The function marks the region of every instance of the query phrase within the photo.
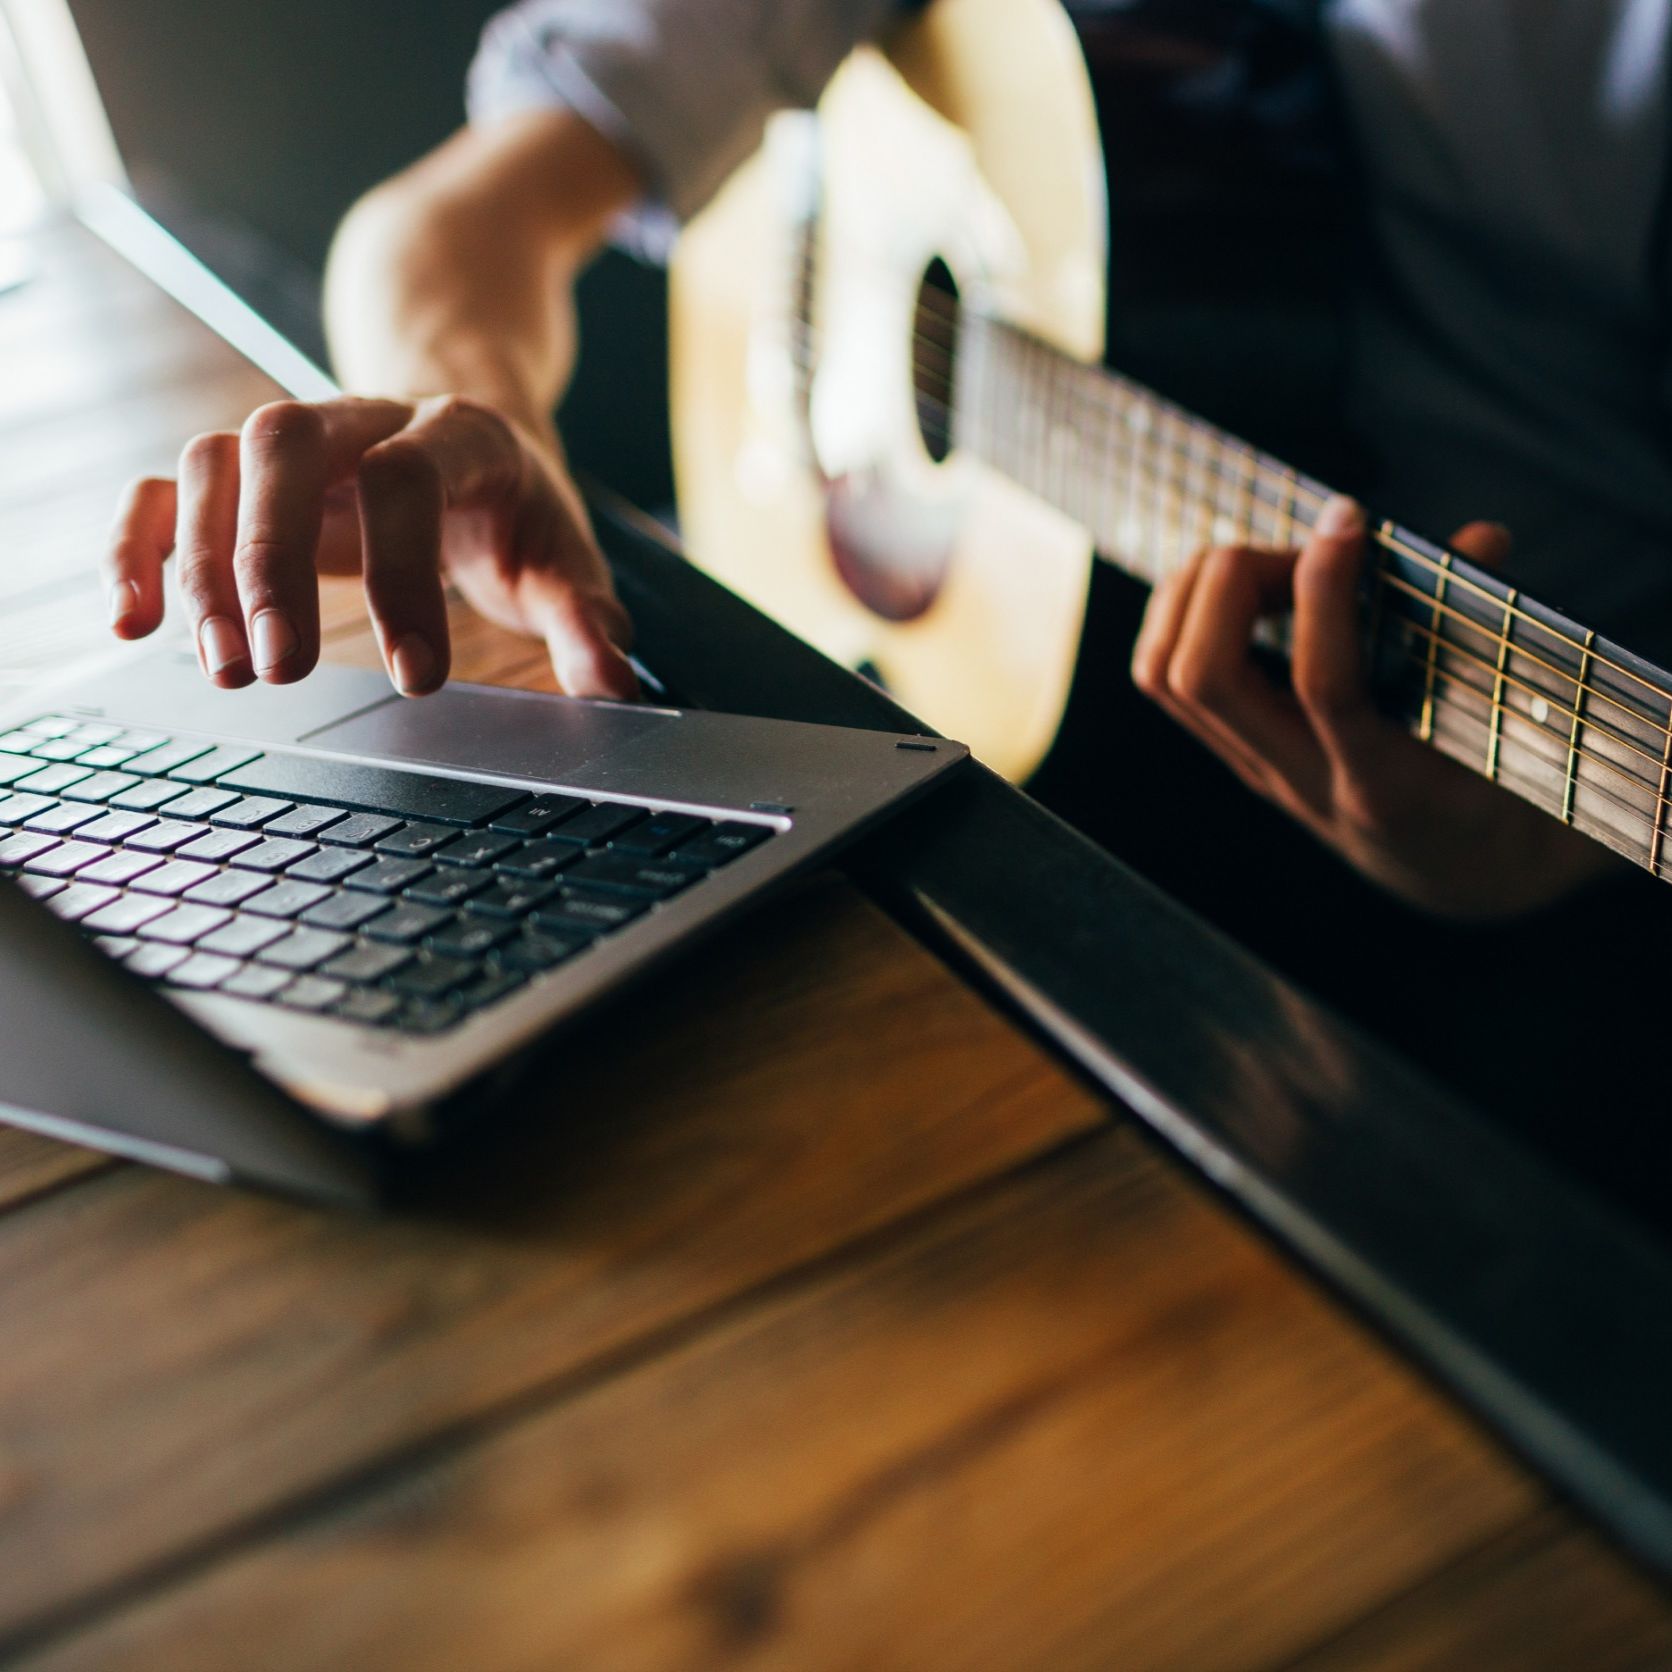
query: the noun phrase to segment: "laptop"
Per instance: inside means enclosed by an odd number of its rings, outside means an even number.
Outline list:
[[[935,738],[563,698],[458,683],[416,703],[394,695],[383,675],[325,666],[297,687],[210,688],[189,652],[165,648],[0,709],[0,1120],[196,1175],[340,1201],[373,1200],[409,1154],[443,1139],[457,1116],[506,1091],[530,1048],[929,787],[966,757],[964,746]]]

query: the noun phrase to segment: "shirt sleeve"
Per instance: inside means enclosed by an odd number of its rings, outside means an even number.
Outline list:
[[[651,196],[634,218],[644,239],[658,244],[677,222],[694,214],[759,143],[766,119],[777,109],[811,106],[853,44],[871,35],[898,6],[898,0],[519,0],[490,20],[471,69],[466,100],[472,122],[487,122],[529,109],[568,106],[623,147],[642,166]]]

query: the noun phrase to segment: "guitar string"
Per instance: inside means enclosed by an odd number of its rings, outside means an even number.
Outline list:
[[[1644,779],[1633,770],[1577,743],[1570,743],[1569,733],[1545,724],[1510,705],[1487,689],[1439,662],[1429,663],[1427,650],[1411,650],[1410,667],[1426,672],[1431,668],[1436,675],[1458,684],[1490,705],[1490,711],[1518,721],[1561,745],[1561,762],[1539,755],[1541,763],[1566,775],[1569,762],[1587,761],[1608,771],[1650,794],[1655,800],[1657,814],[1672,806],[1672,799],[1660,792],[1657,760],[1655,780]],[[1538,697],[1542,695],[1536,688],[1501,674],[1494,663],[1477,657],[1409,617],[1395,617],[1397,625],[1443,651],[1447,651],[1492,678]],[[1601,793],[1610,793],[1600,786],[1590,785]]]
[[[1309,530],[1304,518],[1309,508],[1299,505],[1299,496],[1304,494],[1320,508],[1326,496],[1310,488],[1287,467],[1275,463],[1264,467],[1256,450],[1231,438],[1213,444],[1253,467],[1251,473],[1229,471],[1221,462],[1160,438],[1158,425],[1153,425],[1152,451],[1166,451],[1166,463],[1178,469],[1158,472],[1138,459],[1136,443],[1129,459],[1122,461],[1113,474],[1140,476],[1144,487],[1182,502],[1188,491],[1188,474],[1193,467],[1199,475],[1213,478],[1217,487],[1230,486],[1234,494],[1250,498],[1249,541],[1261,537],[1253,525],[1253,512],[1262,508]],[[1385,550],[1406,557],[1431,573],[1445,577],[1448,586],[1463,586],[1492,605],[1494,612],[1526,622],[1550,639],[1580,651],[1582,661],[1614,669],[1666,702],[1672,719],[1672,694],[1661,690],[1650,681],[1531,616],[1453,568],[1449,568],[1405,543],[1383,526],[1370,528],[1370,537]],[[1664,740],[1672,740],[1672,729],[1610,692],[1549,661],[1499,630],[1481,623],[1435,594],[1400,582],[1415,597],[1517,657],[1543,668],[1575,690],[1575,702],[1581,695],[1619,710]],[[1150,403],[1160,409],[1160,416],[1190,430],[1192,434],[1213,438],[1210,429],[1187,413],[1157,399]],[[1291,507],[1258,495],[1262,468],[1270,478],[1273,465],[1280,472],[1283,491],[1296,499]],[[1587,715],[1581,723],[1599,728],[1658,767],[1661,761],[1609,726],[1600,716]],[[924,425],[925,436],[937,443],[955,441],[949,422],[938,427]],[[917,405],[950,418],[950,408],[917,391]],[[963,421],[962,434],[984,426],[971,415]],[[1219,497],[1214,506],[1224,516],[1233,512]],[[811,360],[799,363],[798,370],[811,370]]]
[[[1447,572],[1452,583],[1463,585],[1499,608],[1511,608],[1514,616],[1593,661],[1633,681],[1659,701],[1666,702],[1672,719],[1672,693],[1643,675],[1511,605],[1466,575],[1443,571],[1438,561],[1400,541],[1390,547],[1435,573]],[[1048,353],[1058,362],[1066,359],[1062,351],[1020,329],[982,313],[965,310],[956,300],[926,288],[920,292],[917,313],[920,322],[927,317],[958,332],[966,317],[1008,333],[1013,340]],[[1212,428],[1182,409],[1114,372],[1102,373],[1119,389],[1140,400],[1157,414],[1183,424],[1194,433],[1213,435]],[[1251,460],[1257,474],[1262,467],[1259,451],[1236,437],[1221,434],[1216,444]],[[1117,416],[1119,409],[1106,390],[1096,390],[1092,407],[1102,417]],[[949,356],[956,356],[952,343],[929,338],[914,329],[914,340],[921,338]],[[1295,489],[1321,505],[1327,496],[1296,478]],[[1288,480],[1296,474],[1274,459],[1265,468],[1273,466]],[[1083,362],[1068,360],[1077,371],[1089,369]],[[1606,700],[1613,700],[1607,692],[1598,692]]]
[[[1432,666],[1436,676],[1480,698],[1505,719],[1512,719],[1561,745],[1563,760],[1559,763],[1538,754],[1539,764],[1566,775],[1569,763],[1586,762],[1620,778],[1653,797],[1658,814],[1672,804],[1659,790],[1660,761],[1641,749],[1632,740],[1594,717],[1581,718],[1582,733],[1599,735],[1650,763],[1657,775],[1651,781],[1572,739],[1570,734],[1543,723],[1494,697],[1492,691],[1438,662]],[[1395,626],[1426,639],[1497,681],[1501,674],[1496,664],[1406,615],[1395,616]],[[1419,602],[1424,609],[1438,609],[1491,643],[1507,642],[1483,625],[1395,575],[1378,570],[1378,581],[1390,584]],[[1603,786],[1593,783],[1582,787],[1638,818],[1652,817]],[[1537,700],[1550,700],[1547,692],[1506,670],[1501,675],[1504,684]],[[1395,648],[1406,657],[1406,667],[1425,672],[1430,668],[1426,652],[1407,644]],[[1576,687],[1576,702],[1579,688],[1574,678],[1526,651],[1516,652]],[[1138,463],[1133,473],[1143,477],[1145,487],[1168,486],[1167,481]],[[1489,725],[1487,719],[1466,712],[1459,715],[1474,724]],[[1611,702],[1606,693],[1594,693]]]
[[[1606,654],[1535,618],[1524,609],[1496,596],[1489,588],[1383,531],[1377,542],[1397,552],[1432,573],[1485,599],[1510,619],[1523,621],[1553,640],[1579,652],[1583,661],[1615,671],[1668,707],[1668,720],[1672,722],[1672,692]],[[1257,490],[1262,472],[1279,471],[1286,489],[1292,489],[1297,502],[1302,495],[1321,508],[1329,490],[1318,491],[1277,460],[1264,463],[1258,450],[1236,438],[1219,434],[1196,417],[1114,373],[1104,372],[1119,388],[1140,400],[1152,415],[1151,431],[1159,432],[1161,418],[1208,439],[1222,451],[1234,452],[1252,466],[1251,479],[1229,478],[1220,466],[1201,460],[1219,477]],[[960,330],[966,317],[1009,332],[1014,340],[1064,360],[1063,352],[1013,326],[979,313],[965,311],[956,301],[926,288],[920,293],[916,316]],[[912,332],[912,342],[934,348],[950,362],[956,359],[955,348],[917,329]],[[1103,419],[1120,417],[1120,409],[1105,391],[1099,390],[1090,407]],[[1635,712],[1611,693],[1587,685],[1588,693],[1629,713]],[[794,316],[791,322],[811,347],[817,335],[810,321]],[[1157,440],[1156,446],[1166,445],[1171,456],[1188,464],[1191,456],[1175,443],[1164,444]],[[1672,737],[1672,726],[1636,715],[1663,737]],[[949,419],[952,409],[928,397],[930,406]],[[933,437],[937,441],[951,441],[950,424]],[[1499,634],[1499,641],[1525,655],[1505,635]],[[1078,370],[1088,369],[1083,362],[1067,361]],[[804,358],[798,369],[813,369]],[[925,400],[922,390],[914,390],[920,401]],[[1076,393],[1074,405],[1085,405]]]
[[[1561,711],[1573,710],[1584,696],[1617,709],[1651,731],[1666,735],[1664,728],[1612,694],[1577,678],[1576,674],[1551,662],[1436,595],[1427,592],[1383,568],[1378,576],[1437,615],[1445,616],[1481,638],[1512,653],[1521,664],[1539,667],[1573,689],[1573,700],[1542,689],[1505,671],[1508,682],[1540,699],[1555,702]],[[1595,732],[1648,762],[1658,775],[1662,761],[1597,713],[1580,714],[1579,723],[1587,732]],[[1117,474],[1140,478],[1141,487],[1168,495],[1177,503],[1182,502],[1184,483],[1179,477],[1160,475],[1135,458]],[[1244,490],[1247,478],[1230,475],[1214,462],[1199,455],[1180,455],[1206,475],[1213,475]],[[1384,549],[1405,550],[1377,529],[1371,535]],[[1156,572],[1170,567],[1163,558],[1158,564],[1142,564],[1152,582],[1159,577]],[[1261,499],[1256,506],[1280,516],[1285,507]],[[1438,642],[1465,655],[1465,646],[1441,634]],[[1266,537],[1250,517],[1249,541]],[[1290,521],[1301,521],[1291,513]],[[1099,545],[1110,556],[1107,546]]]

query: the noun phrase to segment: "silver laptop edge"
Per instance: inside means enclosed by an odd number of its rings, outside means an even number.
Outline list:
[[[395,697],[383,675],[326,666],[298,686],[227,693],[208,687],[190,654],[166,649],[133,654],[96,676],[44,688],[0,708],[0,732],[49,712],[337,761],[473,780],[525,791],[575,794],[764,824],[779,834],[517,993],[437,1037],[415,1037],[212,994],[170,994],[178,1006],[298,1100],[344,1127],[377,1123],[403,1137],[423,1138],[427,1110],[744,906],[760,893],[923,789],[966,756],[963,746],[942,740],[704,713],[589,702],[458,684],[417,703]],[[0,1067],[0,1104],[15,1101]]]

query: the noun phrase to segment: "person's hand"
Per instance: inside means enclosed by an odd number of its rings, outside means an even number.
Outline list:
[[[1446,916],[1482,919],[1512,915],[1551,902],[1619,863],[1606,849],[1417,740],[1375,709],[1364,664],[1359,584],[1365,552],[1364,514],[1349,500],[1326,505],[1302,552],[1235,547],[1204,552],[1156,589],[1134,649],[1132,674],[1139,688],[1212,749],[1247,785],[1288,812],[1372,879],[1413,903]],[[1258,621],[1292,609],[1290,681],[1285,688],[1252,654]],[[1453,546],[1479,563],[1502,563],[1510,537],[1496,524],[1471,524],[1456,535]]]
[[[406,695],[422,695],[443,685],[451,662],[443,579],[450,579],[477,610],[501,625],[544,638],[560,685],[573,695],[631,698],[638,684],[626,654],[631,631],[556,443],[481,403],[451,396],[412,402],[345,397],[312,404],[284,401],[260,408],[237,433],[200,434],[184,448],[177,479],[141,479],[124,498],[104,565],[113,629],[121,638],[140,638],[158,629],[164,610],[163,565],[172,550],[202,669],[224,688],[300,680],[317,664],[320,643],[318,574],[362,574],[371,618],[392,681]]]

